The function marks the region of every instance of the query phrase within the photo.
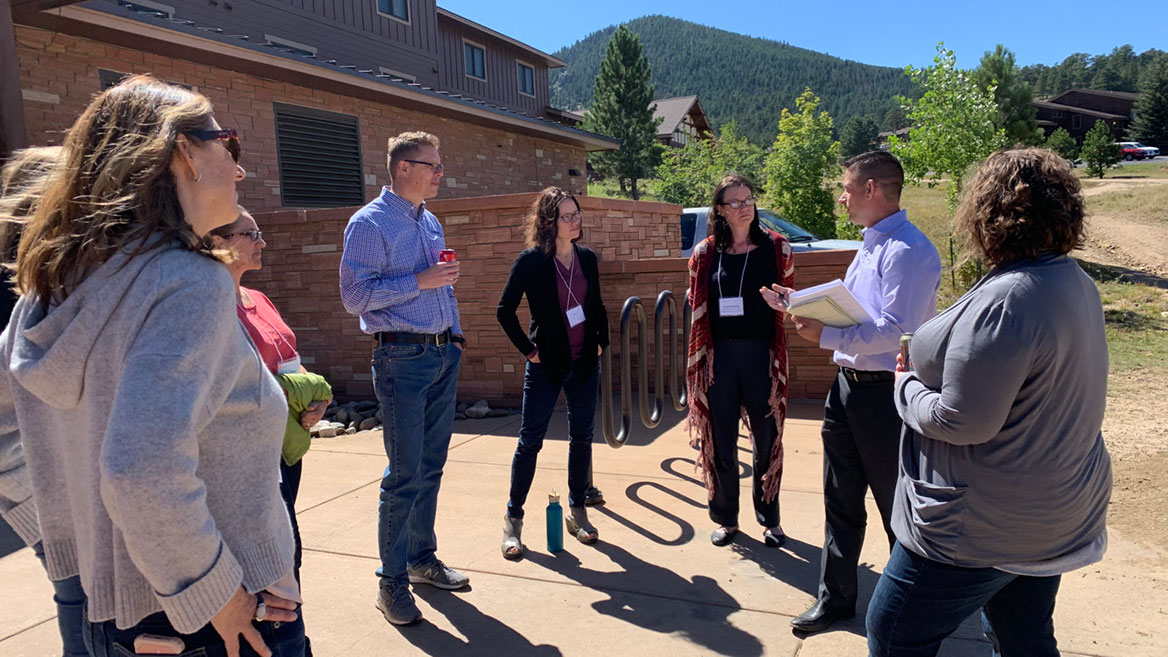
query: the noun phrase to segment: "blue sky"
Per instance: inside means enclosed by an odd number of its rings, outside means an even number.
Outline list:
[[[1134,0],[1114,2],[1067,0],[1060,2],[1018,1],[1014,2],[953,0],[936,2],[903,2],[865,3],[850,1],[731,0],[717,3],[681,0],[591,0],[573,5],[533,0],[438,0],[439,6],[550,53],[604,27],[650,14],[662,14],[749,35],[786,42],[796,46],[862,62],[897,67],[931,65],[938,40],[956,51],[960,67],[974,67],[983,53],[1001,42],[1017,54],[1019,64],[1055,64],[1074,52],[1103,53],[1129,42],[1138,54],[1152,47],[1168,51],[1168,0]],[[711,13],[711,4],[723,10]]]

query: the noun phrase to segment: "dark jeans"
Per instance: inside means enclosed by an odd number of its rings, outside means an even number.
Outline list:
[[[381,564],[377,572],[384,584],[404,584],[408,583],[407,566],[422,567],[434,561],[437,544],[434,528],[437,499],[454,422],[456,387],[462,351],[452,342],[441,346],[388,342],[373,352],[373,374],[376,393],[382,405],[384,423],[383,438],[388,461],[382,480],[378,513],[378,540]]]
[[[753,474],[752,497],[756,519],[764,528],[780,525],[779,499],[763,502],[763,477],[768,469],[771,455],[778,433],[769,403],[771,386],[769,344],[761,340],[739,340],[726,339],[714,341],[714,378],[706,392],[711,418],[713,457],[714,494],[709,503],[709,518],[719,526],[738,526],[740,483],[738,444],[741,408],[745,407],[753,437]]]
[[[585,378],[571,373],[559,380],[550,379],[542,364],[528,362],[525,373],[520,434],[512,465],[510,494],[507,513],[512,518],[524,518],[524,505],[535,474],[538,453],[541,449],[556,402],[562,389],[566,398],[569,439],[568,478],[569,507],[584,507],[585,491],[590,484],[590,473],[595,410],[598,396],[598,368]]]
[[[83,639],[84,612],[86,601],[86,596],[81,584],[79,576],[74,576],[61,580],[51,582],[54,589],[54,602],[57,608],[57,622],[62,644],[64,657],[88,657],[89,653]],[[44,555],[43,544],[39,541],[32,546],[35,556],[44,564]]]
[[[943,640],[958,628],[963,621],[979,609],[983,609],[983,624],[1001,657],[1059,657],[1052,618],[1060,577],[1031,577],[1015,575],[991,568],[965,568],[939,563],[916,554],[897,543],[878,583],[868,609],[866,621],[870,657],[926,657],[936,655]]]
[[[840,371],[825,403],[825,417],[821,433],[824,449],[825,540],[821,558],[821,577],[818,597],[835,610],[854,611],[857,600],[857,569],[867,523],[865,496],[867,489],[871,488],[890,546],[895,540],[890,524],[898,465],[899,438],[902,424],[894,403],[892,382],[852,382]]]
[[[140,633],[182,638],[185,647],[182,657],[226,657],[227,653],[222,639],[210,623],[191,635],[183,635],[174,630],[164,613],[160,612],[148,616],[132,628],[120,631],[113,620],[97,623],[84,622],[85,642],[93,657],[133,657],[135,653],[133,649],[134,640]],[[264,622],[255,623],[266,645],[272,652],[272,657],[303,657],[305,649],[303,623],[299,616],[295,621],[286,623]],[[247,641],[240,637],[240,657],[259,657]]]

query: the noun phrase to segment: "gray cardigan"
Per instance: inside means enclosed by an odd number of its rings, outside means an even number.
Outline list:
[[[212,259],[180,248],[158,248],[130,259],[119,253],[84,280],[64,302],[43,312],[35,299],[21,298],[0,341],[0,472],[9,499],[20,501],[17,492],[29,480],[33,495],[7,514],[15,519],[38,518],[50,577],[57,580],[80,573],[92,622],[115,619],[119,628],[131,627],[147,615],[163,609],[177,630],[188,634],[207,624],[241,585],[250,591],[262,590],[292,571],[293,544],[289,520],[278,490],[278,468],[287,408],[281,388],[265,367],[235,316],[233,284],[225,267]],[[16,441],[22,441],[27,474],[22,469]],[[27,539],[36,528],[25,527]]]
[[[1110,459],[1101,435],[1108,370],[1108,355],[1100,297],[1094,284],[1068,256],[1048,256],[995,269],[952,306],[918,329],[910,347],[915,372],[900,378],[895,390],[896,406],[905,423],[892,524],[898,540],[907,548],[930,559],[966,567],[1035,563],[1061,557],[1089,545],[1104,532],[1111,487]]]

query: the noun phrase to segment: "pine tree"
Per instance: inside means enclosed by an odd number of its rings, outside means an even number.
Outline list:
[[[996,125],[1005,131],[1008,143],[1022,145],[1033,145],[1041,142],[1042,134],[1037,125],[1036,109],[1033,105],[1033,92],[1029,83],[1020,77],[1014,53],[999,43],[993,52],[986,52],[980,62],[979,66],[972,74],[982,91],[994,87],[994,99],[998,106],[1000,113]]]
[[[598,152],[590,156],[594,167],[601,175],[618,177],[622,193],[627,190],[635,201],[639,196],[637,181],[651,175],[661,156],[661,150],[655,140],[658,121],[654,118],[652,105],[654,89],[649,83],[650,68],[643,54],[639,37],[622,25],[616,31],[607,46],[606,55],[594,84],[593,104],[581,125],[582,129],[613,137],[621,142],[619,150]]]
[[[1133,138],[1147,145],[1159,147],[1162,152],[1168,151],[1168,54],[1162,54],[1151,63],[1145,72],[1140,88],[1141,94],[1135,108],[1136,117],[1130,129],[1130,133]]]
[[[1051,133],[1051,134],[1046,140],[1044,146],[1062,157],[1072,164],[1078,162],[1079,156],[1079,150],[1078,145],[1068,131],[1064,128],[1060,127]]]
[[[832,138],[833,120],[828,113],[818,111],[820,100],[809,88],[796,99],[796,113],[783,108],[779,125],[779,132],[765,163],[766,183],[765,203],[790,221],[822,237],[832,238],[836,237],[835,197],[827,182],[839,174],[840,143]]]
[[[1120,151],[1114,142],[1112,131],[1105,121],[1099,119],[1084,138],[1081,150],[1081,156],[1086,165],[1089,175],[1103,178],[1105,170],[1120,161]]]
[[[842,153],[845,158],[867,152],[873,148],[878,136],[879,130],[875,122],[864,115],[850,118],[841,132],[840,140],[842,148]]]

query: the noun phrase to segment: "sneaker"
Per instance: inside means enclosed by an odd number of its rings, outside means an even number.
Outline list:
[[[415,623],[421,620],[422,614],[415,602],[407,584],[385,584],[380,586],[375,606],[381,611],[388,622],[395,625],[407,625]]]
[[[406,568],[410,583],[420,583],[429,584],[438,588],[449,590],[460,589],[469,584],[469,577],[449,567],[440,560],[436,560],[421,568]]]

